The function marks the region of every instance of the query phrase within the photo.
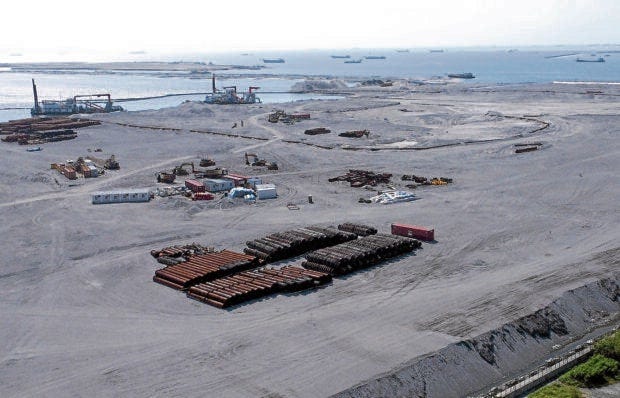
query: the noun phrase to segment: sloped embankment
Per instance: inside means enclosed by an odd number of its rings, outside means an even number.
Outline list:
[[[450,345],[432,354],[417,358],[392,371],[361,383],[333,396],[338,398],[355,397],[392,397],[401,396],[430,398],[435,397],[445,398],[466,396],[492,384],[498,384],[507,377],[521,371],[551,355],[551,347],[568,335],[580,335],[585,333],[603,319],[616,315],[620,312],[620,275],[594,282],[567,292],[547,306],[535,312],[474,338]]]

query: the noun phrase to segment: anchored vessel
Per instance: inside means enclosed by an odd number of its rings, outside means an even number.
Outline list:
[[[469,72],[465,73],[456,73],[448,74],[448,77],[453,78],[471,79],[475,78],[475,74],[474,76],[473,73]]]
[[[286,61],[282,58],[264,58],[263,61],[265,63],[283,63]]]
[[[605,59],[602,57],[597,57],[599,58],[588,59],[578,58],[577,57],[576,62],[596,62],[594,63],[601,62],[605,62]]]
[[[44,115],[69,115],[77,113],[106,113],[125,110],[120,106],[113,105],[110,93],[100,94],[95,94],[79,95],[63,100],[43,100],[39,102],[36,85],[34,79],[32,79],[33,92],[34,98],[34,106],[31,110],[31,116]]]

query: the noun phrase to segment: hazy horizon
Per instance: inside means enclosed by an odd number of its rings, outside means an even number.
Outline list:
[[[502,48],[540,46],[544,47],[613,45],[620,42],[620,30],[617,19],[620,14],[620,2],[609,0],[492,1],[480,0],[465,2],[452,0],[416,1],[385,0],[380,5],[363,3],[348,4],[319,0],[306,4],[294,4],[281,0],[250,1],[210,4],[193,0],[182,0],[171,5],[141,1],[127,2],[110,0],[94,10],[75,0],[68,0],[60,6],[56,3],[35,0],[27,3],[11,3],[2,6],[6,15],[16,16],[6,19],[0,27],[0,61],[5,62],[13,54],[39,58],[45,56],[52,61],[63,57],[95,54],[104,59],[137,51],[155,54],[254,52],[304,50],[395,48],[421,49],[428,48]]]

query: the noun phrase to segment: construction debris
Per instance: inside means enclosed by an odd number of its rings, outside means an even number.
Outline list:
[[[417,240],[398,236],[383,234],[377,234],[364,237],[334,246],[321,249],[308,253],[305,257],[307,260],[301,263],[304,268],[326,273],[333,275],[343,275],[359,269],[366,268],[375,265],[384,260],[410,252],[420,247],[421,243]]]
[[[413,193],[406,191],[390,191],[388,192],[384,192],[376,196],[370,198],[369,200],[374,203],[385,204],[391,204],[403,202],[412,201],[416,199],[415,195]]]
[[[402,181],[412,181],[420,185],[444,185],[453,183],[453,179],[445,177],[434,177],[430,178],[419,176],[413,175],[402,175],[401,178]],[[411,184],[406,187],[415,187],[415,185]]]
[[[304,131],[304,134],[308,135],[312,135],[327,134],[331,132],[331,130],[324,127],[317,127],[319,128],[308,129]]]
[[[268,115],[268,121],[272,123],[276,123],[280,121],[286,124],[292,124],[296,122],[301,120],[310,119],[310,114],[305,113],[303,114],[298,113],[294,114],[288,114],[282,110],[276,110]]]
[[[264,237],[246,242],[247,248],[243,250],[246,254],[255,256],[268,263],[297,256],[309,251],[324,247],[333,245],[357,238],[357,235],[349,232],[341,231],[332,227],[308,226],[268,235]]]
[[[365,129],[363,130],[356,130],[348,131],[341,133],[337,134],[341,137],[354,138],[360,138],[364,136],[368,137],[370,133],[370,131]]]
[[[343,175],[327,179],[329,182],[344,181],[349,182],[351,187],[375,186],[381,183],[385,184],[390,183],[390,179],[393,175],[389,173],[376,173],[371,171],[350,169],[348,173]]]
[[[153,257],[157,259],[162,258],[172,258],[181,259],[180,263],[187,260],[183,257],[188,257],[194,255],[216,252],[214,248],[205,246],[195,243],[190,243],[192,244],[171,246],[158,250],[153,250],[150,252]]]

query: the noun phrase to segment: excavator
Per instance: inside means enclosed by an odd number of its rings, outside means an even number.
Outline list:
[[[274,162],[268,162],[264,159],[259,159],[259,157],[255,154],[246,152],[245,155],[245,161],[246,165],[260,167],[264,167],[266,166],[268,170],[278,170],[278,165]]]
[[[182,165],[176,166],[173,170],[173,174],[179,176],[183,176],[190,175],[188,171],[184,169],[184,166],[191,166],[191,170],[192,174],[195,173],[195,167],[193,162],[188,162],[184,163],[180,164]]]

